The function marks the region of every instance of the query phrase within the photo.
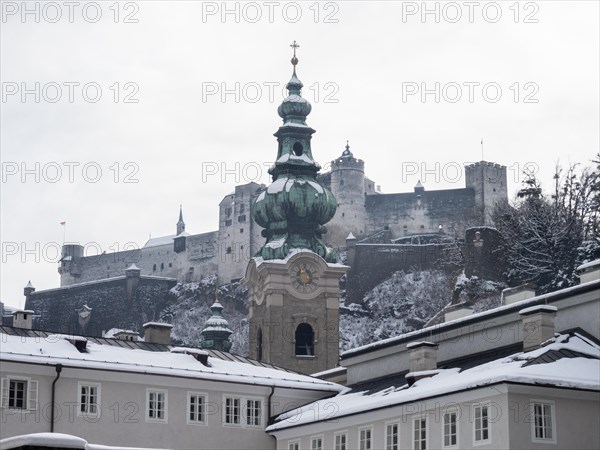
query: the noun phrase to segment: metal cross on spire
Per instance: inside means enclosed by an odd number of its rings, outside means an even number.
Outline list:
[[[293,47],[293,57],[291,61],[294,66],[296,66],[298,62],[298,60],[296,56],[296,49],[300,47],[299,44],[297,44],[295,40],[294,41],[290,46],[292,49]]]

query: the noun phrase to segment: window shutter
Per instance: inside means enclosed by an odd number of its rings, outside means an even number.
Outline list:
[[[37,410],[38,402],[38,380],[28,380],[28,399],[27,397],[28,404],[28,410]]]
[[[7,378],[2,378],[1,383],[1,400],[0,404],[2,408],[7,408],[8,406],[9,392],[9,379]]]

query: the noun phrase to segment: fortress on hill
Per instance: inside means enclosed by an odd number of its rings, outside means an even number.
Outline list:
[[[384,244],[419,244],[437,242],[440,234],[463,240],[467,229],[473,226],[491,225],[491,213],[496,203],[507,203],[507,178],[505,166],[483,161],[465,166],[465,188],[429,191],[419,181],[412,192],[386,194],[381,192],[376,183],[365,175],[365,161],[356,158],[348,145],[337,159],[331,162],[330,171],[318,175],[319,182],[333,193],[337,201],[337,208],[334,218],[326,225],[327,231],[322,240],[334,248],[345,249],[347,236],[355,237],[357,242]],[[61,287],[114,277],[121,277],[132,263],[139,268],[142,276],[173,278],[180,282],[196,282],[211,275],[217,275],[220,284],[242,279],[250,259],[264,244],[263,230],[252,218],[251,209],[255,199],[267,188],[254,182],[236,186],[233,192],[222,199],[218,208],[219,225],[217,230],[196,234],[188,234],[181,209],[174,234],[150,239],[139,249],[89,256],[84,256],[84,247],[77,244],[64,244],[59,269]]]

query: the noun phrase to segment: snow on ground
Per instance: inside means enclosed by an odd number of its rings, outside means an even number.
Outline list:
[[[340,308],[340,346],[343,351],[422,328],[428,321],[450,301],[452,292],[449,277],[442,271],[417,271],[410,274],[400,271],[395,273],[387,280],[377,286],[365,295],[363,305],[353,304]]]

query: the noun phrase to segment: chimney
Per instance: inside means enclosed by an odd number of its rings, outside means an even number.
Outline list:
[[[519,311],[522,322],[523,348],[524,353],[541,347],[541,344],[554,336],[555,329],[554,320],[558,309],[554,306],[542,304],[523,309]]]
[[[437,355],[438,345],[434,343],[425,341],[408,343],[407,347],[409,355],[409,372],[406,376],[409,385],[412,385],[417,380],[431,376],[437,373]]]
[[[13,327],[17,328],[28,329],[32,329],[32,323],[33,315],[34,311],[30,310],[17,310],[13,312]]]
[[[473,313],[473,309],[471,305],[465,302],[463,302],[458,304],[449,306],[445,311],[444,316],[444,322],[450,321],[471,315]]]
[[[524,300],[532,298],[536,296],[535,288],[535,284],[531,283],[527,283],[516,287],[504,289],[501,294],[501,304],[506,305],[518,302]]]
[[[152,343],[168,345],[171,343],[171,331],[173,327],[171,324],[155,322],[148,322],[143,325],[144,331],[144,341],[148,343]]]
[[[577,269],[579,273],[580,280],[580,284],[585,283],[592,281],[596,281],[600,280],[600,259],[595,260],[579,266]]]

